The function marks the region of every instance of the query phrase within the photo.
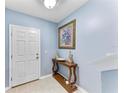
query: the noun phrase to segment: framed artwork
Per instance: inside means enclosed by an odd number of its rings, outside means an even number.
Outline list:
[[[76,31],[76,20],[72,20],[72,21],[68,23],[61,27],[59,27],[58,32],[58,47],[62,49],[75,49],[75,45]]]

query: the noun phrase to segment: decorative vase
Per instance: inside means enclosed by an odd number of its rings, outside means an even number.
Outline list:
[[[68,62],[73,63],[73,55],[70,49],[69,51],[68,58]]]

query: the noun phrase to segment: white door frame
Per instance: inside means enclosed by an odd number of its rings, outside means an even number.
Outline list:
[[[12,86],[12,80],[11,82],[12,74],[12,26],[18,26],[23,28],[36,29],[38,28],[27,27],[18,25],[10,24],[9,25],[9,88],[13,87]],[[41,67],[41,54],[40,52],[39,54],[39,78],[40,80]],[[39,47],[39,51],[41,52],[41,49]],[[39,31],[41,30],[39,29],[38,29]],[[40,47],[42,46],[40,45],[39,45]],[[40,40],[39,41],[41,44]],[[40,33],[39,32],[39,34],[40,34]]]

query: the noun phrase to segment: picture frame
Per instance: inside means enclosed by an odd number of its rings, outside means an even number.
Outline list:
[[[58,28],[58,48],[63,49],[75,49],[76,39],[76,19],[73,20],[66,24]]]

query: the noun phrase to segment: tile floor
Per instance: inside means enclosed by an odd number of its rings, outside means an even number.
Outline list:
[[[42,79],[28,83],[14,88],[7,90],[6,93],[68,93],[56,80],[52,77],[47,77],[49,78]],[[73,92],[76,93],[82,93],[79,91],[75,91],[77,92]]]

